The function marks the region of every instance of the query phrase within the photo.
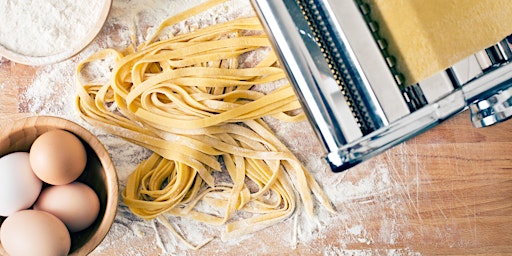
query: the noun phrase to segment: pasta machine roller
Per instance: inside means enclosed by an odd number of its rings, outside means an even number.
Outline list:
[[[335,172],[346,170],[432,127],[466,109],[470,109],[472,122],[475,127],[485,127],[507,119],[512,115],[512,64],[511,37],[506,38],[491,47],[471,55],[445,70],[415,84],[404,84],[402,78],[395,68],[393,57],[387,53],[385,44],[373,24],[366,5],[358,0],[252,0],[252,4],[268,33],[274,47],[305,112],[326,152],[325,158]]]

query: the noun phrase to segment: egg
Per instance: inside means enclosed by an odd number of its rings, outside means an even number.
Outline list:
[[[54,256],[67,255],[71,247],[71,237],[65,225],[58,218],[47,212],[35,210],[23,210],[15,213],[5,219],[0,228],[0,240],[5,250],[9,255],[18,256],[31,256],[35,255],[42,256]]]
[[[29,153],[25,152],[15,152],[6,155],[0,158],[0,216],[8,216],[17,211],[29,208],[37,199],[41,191],[43,182],[36,176],[32,170],[29,158]]]
[[[60,129],[56,129],[44,133],[37,138],[33,143],[30,149],[30,163],[35,174],[43,181],[52,185],[60,185],[67,184],[77,179],[83,171],[86,165],[87,157],[85,148],[80,139],[70,132]]]
[[[49,187],[44,189],[41,193],[38,200],[34,205],[34,209],[48,212],[59,218],[67,227],[71,232],[75,232],[83,230],[90,226],[97,218],[99,211],[100,205],[98,197],[92,188],[82,183],[78,182],[74,182],[69,184]]]

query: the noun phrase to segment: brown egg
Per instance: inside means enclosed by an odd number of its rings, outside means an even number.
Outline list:
[[[13,214],[4,220],[0,228],[0,240],[5,250],[9,255],[30,256],[34,255],[43,256],[53,256],[66,255],[70,252],[71,240],[70,235],[64,224],[58,218],[47,212],[35,210],[23,210]]]
[[[43,190],[33,207],[34,209],[48,212],[59,218],[67,227],[71,232],[75,232],[83,230],[90,226],[97,218],[99,211],[100,205],[98,197],[92,188],[82,183],[74,182],[69,184],[49,187]]]
[[[70,183],[79,177],[83,171],[86,165],[87,158],[85,149],[81,141],[73,133],[58,129],[44,133],[37,138],[32,145],[30,151],[30,163],[35,174],[44,182],[54,185],[61,185]]]

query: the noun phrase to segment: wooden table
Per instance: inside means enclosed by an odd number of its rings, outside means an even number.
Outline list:
[[[319,220],[316,228],[303,229],[312,234],[300,234],[298,244],[291,243],[290,234],[296,225],[293,219],[239,241],[225,243],[216,239],[198,251],[182,249],[169,250],[175,245],[169,242],[166,251],[170,254],[208,255],[221,254],[241,255],[246,254],[361,255],[372,254],[472,254],[477,253],[488,254],[503,253],[512,255],[512,121],[477,130],[471,126],[468,113],[464,112],[440,125],[344,173],[334,174],[325,169],[311,170],[330,196],[338,211],[336,215]],[[31,110],[27,101],[21,97],[43,67],[31,67],[18,64],[2,59],[0,63],[0,120],[1,124],[26,116],[39,114],[39,110]],[[156,255],[165,254],[156,241],[170,239],[158,237],[151,229],[130,228],[131,223],[142,223],[133,216],[130,223],[119,219],[114,225],[115,229],[124,228],[129,235],[111,232],[93,255]],[[69,73],[62,76],[71,76],[77,60],[69,60],[63,65],[69,65]],[[52,96],[63,97],[57,89]],[[126,211],[121,201],[120,209]],[[306,129],[309,137],[314,136]],[[305,154],[302,159],[312,156]],[[301,150],[295,149],[300,156]],[[61,112],[54,110],[57,116]]]
[[[374,251],[407,254],[418,252],[427,254],[436,253],[444,254],[487,253],[512,253],[512,122],[507,122],[483,129],[475,129],[470,125],[468,112],[464,112],[429,131],[398,146],[369,161],[341,174],[334,174],[323,171],[314,173],[328,191],[339,189],[339,198],[333,200],[344,220],[339,223],[329,223],[325,228],[332,231],[305,244],[299,243],[296,248],[282,243],[266,250],[268,254],[275,254],[282,252],[312,254],[336,254],[347,250],[352,253]],[[20,65],[3,59],[0,65],[0,120],[2,124],[35,113],[23,113],[24,109],[18,96],[32,81],[38,68]],[[127,250],[124,241],[110,244],[101,254],[116,253],[129,255],[133,250]],[[198,251],[189,251],[189,253],[208,254],[223,244],[219,241],[210,244]],[[153,234],[127,242],[132,245],[155,243]],[[254,239],[268,239],[269,231],[240,242],[250,248]],[[143,253],[151,255],[159,254],[161,249],[157,246],[152,246]],[[247,252],[239,246],[231,245],[235,251]]]

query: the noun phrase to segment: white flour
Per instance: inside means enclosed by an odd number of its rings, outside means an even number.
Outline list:
[[[238,239],[225,242],[215,239],[198,251],[190,250],[157,221],[144,221],[134,216],[121,201],[114,225],[103,242],[91,255],[225,255],[293,254],[295,248],[308,255],[374,255],[373,251],[365,249],[370,245],[384,245],[378,255],[406,255],[415,254],[406,248],[395,246],[397,239],[414,235],[403,232],[400,226],[407,222],[402,198],[391,199],[392,195],[406,189],[393,179],[393,170],[384,165],[363,164],[364,168],[372,170],[367,176],[361,176],[356,172],[337,174],[331,173],[321,158],[323,152],[308,123],[283,124],[271,118],[266,118],[269,124],[314,175],[324,188],[338,211],[333,215],[322,209],[315,209],[316,217],[312,220],[299,208],[295,216],[277,225]],[[97,40],[81,54],[64,62],[40,68],[30,86],[21,93],[20,111],[41,115],[57,115],[75,121],[89,129],[104,143],[111,155],[118,172],[120,189],[124,188],[127,177],[140,162],[148,157],[149,151],[92,127],[80,119],[73,107],[75,98],[74,67],[83,59],[102,48],[110,47],[122,49],[131,43],[131,36],[135,35],[137,43],[145,40],[159,23],[169,16],[182,11],[202,1],[186,0],[121,0],[113,2],[113,8],[106,25]],[[236,0],[192,19],[173,29],[185,31],[240,16],[251,15],[252,10],[247,0]],[[218,237],[221,227],[214,227],[180,218],[170,218],[172,225],[192,243],[197,245],[210,238]],[[98,67],[90,70],[91,74],[101,76],[108,73],[108,69]],[[374,208],[391,214],[375,217]],[[384,155],[381,160],[385,161],[388,157]],[[120,248],[119,244],[128,245]],[[370,227],[367,222],[374,223]]]
[[[16,53],[29,56],[48,56],[60,53],[68,49],[77,44],[81,39],[85,38],[95,25],[93,21],[97,19],[101,13],[102,1],[98,0],[88,1],[61,0],[28,1],[24,0],[0,0],[0,10],[2,10],[2,15],[0,15],[0,44],[6,48]]]

